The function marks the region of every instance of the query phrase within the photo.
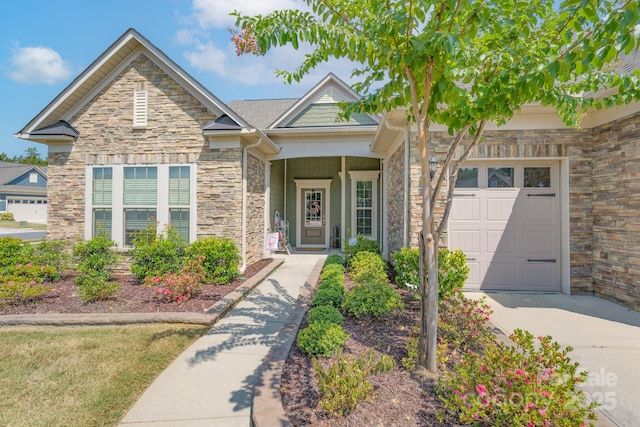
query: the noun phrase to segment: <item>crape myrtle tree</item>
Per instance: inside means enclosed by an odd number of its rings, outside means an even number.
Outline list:
[[[621,74],[616,72],[621,57],[638,49],[639,0],[567,0],[559,4],[550,0],[304,0],[308,10],[279,10],[265,15],[247,16],[235,10],[237,28],[230,32],[238,54],[250,53],[261,55],[278,46],[290,45],[296,48],[304,44],[309,51],[298,68],[292,71],[277,71],[286,82],[299,81],[314,68],[332,58],[349,60],[354,63],[355,91],[365,95],[358,101],[342,105],[344,119],[357,112],[382,113],[395,109],[405,109],[408,123],[416,129],[421,168],[422,227],[419,239],[422,312],[417,365],[435,373],[436,365],[438,243],[448,220],[458,168],[481,138],[486,122],[504,125],[524,104],[537,103],[553,107],[567,125],[578,126],[586,110],[624,104],[640,98],[638,73]],[[444,124],[452,136],[450,146],[438,172],[431,178],[429,172],[429,130],[431,123]],[[437,219],[433,213],[438,200],[444,200],[444,214]]]

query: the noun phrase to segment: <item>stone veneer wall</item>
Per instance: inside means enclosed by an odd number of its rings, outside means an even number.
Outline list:
[[[404,225],[405,204],[404,195],[405,170],[404,166],[405,162],[405,145],[403,142],[385,163],[384,171],[386,175],[387,183],[387,216],[388,220],[387,231],[387,240],[386,245],[389,256],[403,247],[405,230]]]
[[[198,237],[211,235],[232,237],[240,248],[241,224],[240,212],[242,199],[241,149],[210,150],[208,142],[202,134],[201,127],[217,117],[153,63],[141,54],[68,121],[81,133],[70,153],[50,153],[49,158],[49,211],[48,234],[50,238],[75,239],[84,235],[86,165],[103,164],[129,164],[198,163],[198,184],[197,198],[198,210]],[[144,129],[133,129],[132,123],[134,85],[140,81],[148,81],[148,126]]]
[[[246,257],[247,266],[263,258],[265,250],[265,234],[266,230],[265,223],[265,189],[266,187],[265,174],[266,163],[251,155],[248,155],[247,200],[247,216],[246,220],[247,234],[247,246]]]
[[[640,114],[612,122],[594,129],[593,168],[593,275],[596,294],[613,301],[640,311]]]
[[[470,155],[469,159],[481,159],[496,158],[500,159],[569,158],[570,204],[569,208],[570,224],[570,249],[571,293],[589,293],[594,291],[592,274],[593,234],[593,217],[592,206],[593,194],[591,178],[592,163],[591,140],[591,131],[568,129],[561,130],[489,131],[485,132],[482,144],[475,148]],[[420,170],[419,155],[416,136],[411,137],[410,155],[409,246],[416,247],[422,223],[421,216],[422,203],[419,188]],[[445,132],[433,132],[430,137],[430,145],[436,157],[443,158],[453,138]],[[437,210],[437,215],[442,215],[444,206],[440,205]],[[446,232],[441,241],[442,247],[447,244]],[[388,243],[392,247],[391,232]],[[398,155],[398,150],[391,158]]]

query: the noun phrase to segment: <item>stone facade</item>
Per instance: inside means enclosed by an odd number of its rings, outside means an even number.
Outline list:
[[[265,173],[266,163],[249,154],[247,157],[248,164],[247,169],[247,215],[246,219],[247,241],[246,256],[248,265],[263,258],[265,244],[264,239],[266,227],[265,224],[265,194],[266,186]]]
[[[595,293],[605,298],[640,311],[640,114],[594,128],[593,143],[592,185],[593,247],[593,280]]]
[[[387,183],[387,215],[388,219],[387,230],[387,253],[390,255],[403,247],[405,236],[405,202],[404,197],[405,175],[405,145],[403,142],[399,147],[389,158],[385,163],[384,171],[385,171]]]
[[[71,151],[64,153],[50,153],[49,158],[49,237],[74,240],[84,236],[86,165],[197,164],[197,236],[230,236],[241,248],[242,164],[242,149],[209,149],[209,143],[202,133],[202,127],[217,117],[142,53],[68,121],[80,134]],[[148,120],[145,129],[133,129],[133,97],[135,84],[142,81],[147,82],[148,100]]]
[[[592,270],[593,262],[593,188],[591,178],[592,169],[591,130],[534,130],[486,131],[482,143],[471,152],[470,159],[502,159],[569,158],[569,193],[570,249],[571,293],[593,293],[594,289]],[[419,185],[421,171],[416,136],[412,135],[410,144],[409,195],[408,213],[409,217],[409,246],[416,247],[422,224],[422,203]],[[402,240],[402,229],[400,222],[403,212],[394,212],[394,219],[390,216],[387,245],[391,254]],[[452,140],[446,132],[432,132],[430,136],[430,148],[437,158],[443,158]],[[402,145],[390,157],[389,163],[393,165],[393,171],[403,170],[404,154]],[[389,184],[402,189],[402,177],[397,172],[389,173]],[[443,214],[443,204],[436,208],[436,216]],[[446,233],[442,237],[441,246],[447,246]],[[390,215],[393,204],[390,199]]]

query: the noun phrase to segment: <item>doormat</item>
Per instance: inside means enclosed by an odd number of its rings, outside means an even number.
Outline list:
[[[295,251],[298,252],[323,252],[327,249],[325,248],[296,248]]]

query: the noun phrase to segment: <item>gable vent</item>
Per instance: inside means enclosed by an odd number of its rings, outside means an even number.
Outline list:
[[[147,81],[139,81],[135,83],[134,95],[133,116],[133,128],[145,128],[147,124],[148,100]]]
[[[334,87],[329,87],[327,91],[320,96],[316,102],[317,103],[336,103],[346,101],[348,101],[347,97],[340,91]]]

